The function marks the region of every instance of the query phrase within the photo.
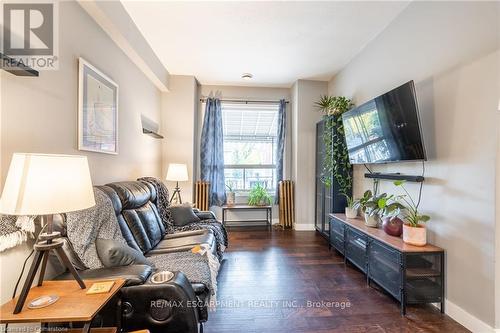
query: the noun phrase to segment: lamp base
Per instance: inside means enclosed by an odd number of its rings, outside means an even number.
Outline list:
[[[47,218],[48,228],[48,232],[39,235],[40,241],[34,245],[34,258],[14,310],[14,314],[21,312],[32,284],[39,268],[40,268],[40,273],[38,281],[38,286],[42,285],[44,278],[47,263],[50,251],[54,250],[62,264],[69,270],[82,289],[86,288],[85,284],[62,248],[63,246],[63,241],[57,238],[61,235],[57,232],[52,232],[52,216]]]
[[[175,197],[177,203],[180,204],[182,204],[181,194],[180,193],[180,189],[177,182],[176,186],[170,200],[171,204],[172,203]]]

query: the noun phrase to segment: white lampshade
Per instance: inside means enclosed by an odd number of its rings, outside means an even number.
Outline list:
[[[170,163],[168,169],[167,173],[166,180],[171,181],[188,181],[188,173],[186,164],[182,164]]]
[[[14,153],[12,158],[2,195],[0,199],[0,213],[14,215],[45,215],[75,211],[95,206],[94,194],[87,160],[86,156]]]

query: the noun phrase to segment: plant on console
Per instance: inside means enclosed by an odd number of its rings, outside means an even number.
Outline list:
[[[420,214],[419,210],[420,198],[415,202],[404,185],[406,181],[400,180],[394,182],[394,185],[402,188],[406,195],[399,196],[405,204],[402,216],[404,222],[403,229],[403,241],[413,245],[422,246],[426,244],[426,227],[421,223],[427,223],[431,218],[427,215]]]
[[[248,203],[249,205],[254,206],[270,205],[271,203],[271,197],[268,193],[266,189],[262,184],[258,183],[251,189],[251,190],[249,194]]]
[[[372,227],[377,227],[381,221],[382,218],[391,218],[400,214],[401,210],[405,208],[402,204],[398,202],[399,196],[389,195],[386,193],[382,193],[374,196],[371,191],[367,190],[364,194],[362,198],[358,199],[355,203],[356,206],[361,208],[365,218],[365,225]]]
[[[226,202],[228,206],[234,206],[236,201],[235,199],[236,195],[233,187],[233,183],[231,182],[229,182],[225,184],[225,185],[228,190],[228,191],[226,194],[227,199]]]
[[[352,196],[348,195],[352,192],[352,171],[344,135],[344,129],[341,115],[347,111],[354,105],[351,100],[343,96],[329,96],[323,95],[315,105],[324,114],[325,124],[325,129],[323,135],[323,140],[325,149],[322,168],[322,181],[326,187],[330,187],[335,179],[339,187],[339,193],[348,199],[348,208],[352,208],[350,202],[354,201]],[[349,209],[345,209],[347,214]]]

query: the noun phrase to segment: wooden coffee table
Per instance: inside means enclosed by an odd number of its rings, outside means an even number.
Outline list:
[[[95,316],[113,297],[125,283],[125,279],[113,279],[115,282],[110,292],[106,293],[87,295],[86,291],[96,282],[110,281],[109,280],[84,280],[87,289],[81,289],[76,281],[72,280],[56,281],[44,281],[42,286],[36,286],[31,288],[28,294],[27,300],[21,312],[17,314],[13,314],[14,309],[17,301],[17,297],[2,305],[0,309],[0,324],[15,323],[31,323],[35,322],[46,323],[77,322],[84,322],[83,333],[88,333],[90,330],[90,323]],[[59,299],[53,304],[43,308],[35,309],[29,309],[27,306],[31,300],[44,295],[58,295]]]

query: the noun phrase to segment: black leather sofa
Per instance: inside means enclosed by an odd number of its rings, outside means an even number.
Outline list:
[[[148,265],[134,265],[93,269],[87,269],[73,250],[70,242],[67,237],[64,215],[63,218],[56,220],[56,230],[61,232],[64,242],[64,250],[83,279],[125,278],[126,282],[114,304],[104,309],[100,317],[102,322],[97,325],[120,325],[126,331],[146,328],[153,332],[198,332],[202,323],[208,319],[207,303],[210,295],[207,287],[200,283],[190,283],[182,272],[175,272],[174,278],[164,284],[154,284],[150,281],[155,269]],[[129,246],[144,253],[146,257],[172,252],[187,251],[199,244],[208,244],[215,256],[217,244],[211,230],[196,230],[166,235],[164,226],[155,205],[156,189],[148,183],[137,181],[111,183],[97,187],[108,195],[112,202],[121,231]],[[68,272],[64,272],[55,279],[72,279],[72,275]],[[206,212],[196,212],[202,220],[213,215]],[[51,262],[56,269],[61,267],[58,260],[52,258]]]

